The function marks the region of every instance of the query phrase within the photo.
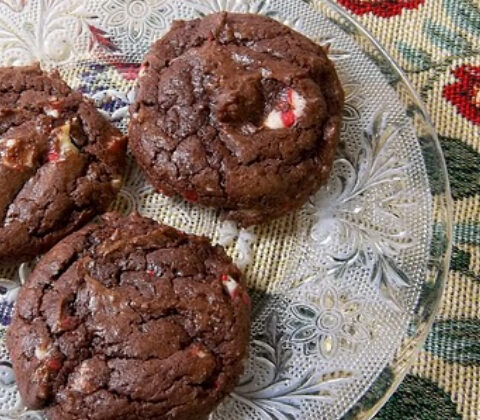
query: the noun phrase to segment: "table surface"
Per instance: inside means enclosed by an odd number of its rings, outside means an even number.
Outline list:
[[[377,419],[480,419],[480,0],[335,0],[354,15],[380,42],[405,71],[426,104],[435,126],[446,158],[454,201],[454,246],[446,289],[438,316],[431,332],[412,369],[398,390],[384,408],[377,414]]]

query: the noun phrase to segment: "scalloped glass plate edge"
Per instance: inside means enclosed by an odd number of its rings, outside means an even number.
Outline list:
[[[311,0],[311,4],[318,11],[325,14],[346,32],[351,32],[356,42],[380,67],[383,63],[382,71],[395,87],[397,91],[403,90],[400,100],[404,103],[418,133],[418,137],[424,152],[424,158],[428,173],[436,168],[428,168],[429,162],[426,156],[435,157],[437,166],[442,172],[435,193],[436,197],[433,201],[436,224],[431,246],[440,251],[431,256],[429,270],[418,302],[409,325],[408,337],[404,339],[390,364],[380,373],[365,394],[352,404],[344,419],[371,419],[378,413],[401,384],[420,351],[430,331],[440,307],[449,269],[452,246],[452,238],[453,202],[445,159],[433,124],[424,104],[413,86],[401,68],[370,32],[344,9],[332,0]]]

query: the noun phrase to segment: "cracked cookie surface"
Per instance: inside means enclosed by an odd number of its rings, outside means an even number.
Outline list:
[[[121,186],[126,146],[126,140],[121,133],[101,116],[91,102],[69,88],[56,71],[49,74],[42,71],[38,65],[33,66],[0,68],[0,262],[17,262],[30,259],[46,251],[58,241],[90,220],[96,215],[106,210]]]
[[[22,399],[30,408],[45,408],[50,420],[160,419],[164,420],[203,419],[233,388],[243,369],[243,361],[247,352],[250,327],[250,302],[240,273],[221,247],[211,245],[208,239],[187,234],[134,214],[126,218],[114,213],[107,213],[96,222],[65,238],[41,259],[19,294],[13,319],[7,334],[7,342]]]
[[[175,22],[170,31],[153,45],[142,66],[136,103],[131,107],[132,118],[129,130],[131,148],[148,179],[158,190],[168,195],[178,194],[191,201],[225,210],[226,216],[245,226],[263,222],[283,215],[301,206],[326,180],[330,172],[339,136],[344,95],[334,67],[322,47],[278,22],[263,16],[220,13],[196,20]]]

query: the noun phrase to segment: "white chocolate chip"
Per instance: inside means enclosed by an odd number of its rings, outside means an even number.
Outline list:
[[[268,115],[264,123],[264,126],[270,129],[274,130],[284,128],[285,126],[282,119],[282,114],[281,112],[277,110],[272,110]]]
[[[31,149],[30,149],[24,154],[23,158],[23,162],[22,160],[23,166],[25,166],[31,168],[33,167],[33,159],[34,151]]]
[[[252,64],[254,60],[250,57],[236,53],[232,53],[232,58],[236,63],[241,64],[245,66]]]
[[[263,78],[270,78],[272,74],[271,70],[262,67],[261,69],[261,73]]]
[[[306,106],[306,100],[299,94],[295,90],[291,90],[291,97],[289,100],[289,104],[293,113],[295,117],[295,121],[299,119],[304,113]],[[273,109],[268,115],[264,122],[264,126],[268,128],[273,130],[285,128],[286,126],[282,117],[282,112],[277,109]]]
[[[89,378],[87,377],[91,376],[91,370],[89,367],[87,362],[83,362],[81,365],[79,370],[75,376],[72,386],[72,389],[79,392],[85,392],[85,391],[89,386]]]
[[[57,129],[57,133],[56,133],[60,148],[60,152],[62,157],[66,156],[66,155],[71,152],[75,153],[79,151],[72,142],[70,138],[70,130],[71,126],[69,121],[67,123]]]
[[[292,104],[291,104],[295,115],[297,119],[301,117],[306,107],[306,100],[299,94],[295,91],[293,91],[292,96]]]
[[[18,140],[14,139],[8,139],[5,144],[7,148],[11,148],[15,146],[18,142]]]
[[[202,350],[198,350],[196,353],[196,354],[199,358],[203,359],[207,357],[207,353],[206,353]]]
[[[53,108],[45,107],[44,110],[45,114],[48,116],[55,118],[59,118],[60,115],[58,110]]]
[[[47,357],[48,353],[48,349],[44,347],[39,346],[35,348],[35,356],[39,361],[43,360]]]

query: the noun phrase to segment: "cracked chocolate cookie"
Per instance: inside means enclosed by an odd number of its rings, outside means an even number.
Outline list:
[[[259,15],[220,13],[196,20],[175,22],[170,31],[153,45],[142,66],[136,103],[131,107],[130,143],[137,160],[150,182],[160,191],[168,195],[179,194],[190,201],[223,209],[227,217],[245,226],[263,222],[283,215],[301,206],[327,179],[331,169],[340,131],[344,94],[332,62],[328,58],[323,48],[302,35],[271,19]]]
[[[109,212],[98,221],[67,237],[42,257],[19,294],[12,323],[7,334],[7,342],[21,396],[26,406],[37,409],[44,408],[50,420],[118,420],[156,419],[160,420],[203,419],[231,391],[243,369],[243,360],[247,353],[250,325],[250,302],[240,273],[221,247],[211,245],[206,238],[190,235],[133,214],[127,218]]]
[[[55,71],[48,75],[36,66],[0,68],[0,262],[27,260],[46,251],[58,241],[90,220],[97,214],[105,211],[121,186],[126,144],[126,139],[98,113],[93,104],[77,92],[72,91]]]

